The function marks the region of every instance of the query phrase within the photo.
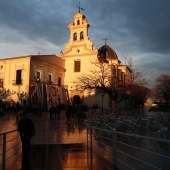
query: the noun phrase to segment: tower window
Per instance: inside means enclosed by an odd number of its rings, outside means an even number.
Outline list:
[[[77,39],[77,33],[74,33],[73,38],[74,41],[78,40]]]
[[[80,32],[80,40],[84,40],[84,33],[82,32]]]
[[[77,25],[80,25],[80,20],[77,20]]]
[[[74,72],[80,72],[80,64],[81,64],[80,60],[75,60],[74,63]]]
[[[22,70],[16,70],[16,84],[21,84],[21,76]]]

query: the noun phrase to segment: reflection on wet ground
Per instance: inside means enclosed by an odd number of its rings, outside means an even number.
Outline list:
[[[40,118],[38,115],[33,115],[29,114],[29,116],[33,121],[35,126],[36,132],[35,136],[31,139],[30,162],[30,170],[60,170],[64,169],[67,170],[71,170],[75,169],[78,170],[85,170],[89,169],[89,162],[87,158],[87,152],[86,148],[87,136],[86,124],[85,120],[80,122],[77,121],[73,122],[66,122],[65,114],[63,111],[61,114],[60,119],[55,118],[51,119],[48,112],[44,112]],[[17,115],[8,115],[0,117],[0,133],[12,130],[17,129]],[[113,169],[112,165],[109,164],[99,157],[95,156],[93,160],[93,170]],[[21,169],[21,163],[22,159],[20,155],[10,162],[7,167],[7,170],[17,170]]]
[[[17,127],[18,120],[16,115],[11,114],[7,113],[6,115],[0,115],[0,133],[2,133],[16,129]]]

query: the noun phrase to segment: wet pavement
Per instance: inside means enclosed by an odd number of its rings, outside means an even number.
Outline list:
[[[32,120],[35,126],[36,132],[35,136],[31,139],[30,160],[30,170],[89,170],[87,169],[100,170],[106,169],[109,170],[114,168],[109,164],[97,156],[94,157],[93,162],[93,168],[89,168],[90,161],[87,157],[87,151],[86,146],[87,142],[87,138],[86,121],[84,120],[80,122],[76,121],[67,123],[65,113],[64,110],[61,114],[60,118],[55,118],[54,116],[51,120],[48,112],[43,112],[41,116],[29,114],[29,116]],[[17,124],[18,120],[17,115],[8,114],[4,116],[0,116],[0,133],[6,132],[12,130],[17,129]],[[7,167],[7,170],[17,170],[21,169],[21,160],[22,162],[21,154],[14,158],[16,160],[11,161]]]

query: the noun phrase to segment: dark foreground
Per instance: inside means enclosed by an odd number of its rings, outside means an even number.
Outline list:
[[[92,163],[93,167],[90,167],[92,161],[89,158],[86,147],[87,140],[86,127],[86,121],[84,120],[80,122],[76,120],[72,123],[68,123],[67,124],[64,111],[63,113],[62,111],[60,119],[54,117],[51,120],[49,113],[43,113],[41,117],[34,115],[30,114],[29,117],[34,121],[36,131],[36,135],[32,138],[31,143],[32,143],[30,151],[30,161],[29,159],[30,170],[89,170],[87,169],[99,170],[108,169],[106,170],[114,169],[112,165],[111,165],[105,160],[101,159],[100,155],[95,155]],[[5,117],[0,117],[0,123],[1,130],[12,130],[17,128],[17,122],[16,115],[5,115]],[[7,170],[21,170],[21,165],[22,159],[21,154],[14,158],[14,161],[10,161],[7,165]],[[6,128],[3,128],[5,124]]]

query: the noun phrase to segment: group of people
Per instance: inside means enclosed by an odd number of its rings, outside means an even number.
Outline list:
[[[1,113],[0,114],[3,114],[7,112],[14,112],[12,113],[17,112],[18,112],[20,108],[19,103],[20,102],[12,102],[12,103],[8,101],[6,101],[0,100],[0,111]]]
[[[87,106],[85,104],[83,105],[72,104],[71,106],[71,104],[67,106],[65,107],[67,108],[62,108],[64,107],[60,104],[56,106],[54,106],[49,108],[50,118],[50,119],[57,118],[59,120],[60,120],[60,116],[61,110],[65,110],[65,111],[67,122],[74,122],[76,118],[78,120],[76,121],[81,121],[84,117],[85,119],[85,111],[87,111]]]
[[[56,106],[54,106],[49,108],[50,118],[51,119],[53,119],[53,116],[59,120],[60,118],[60,114],[62,109],[63,109],[61,104],[60,104]]]
[[[76,118],[78,122],[79,122],[85,118],[86,117],[85,115],[85,111],[87,111],[87,107],[84,103],[84,105],[79,105],[76,104],[72,105],[68,105],[66,109],[66,116],[67,122],[74,122]]]

